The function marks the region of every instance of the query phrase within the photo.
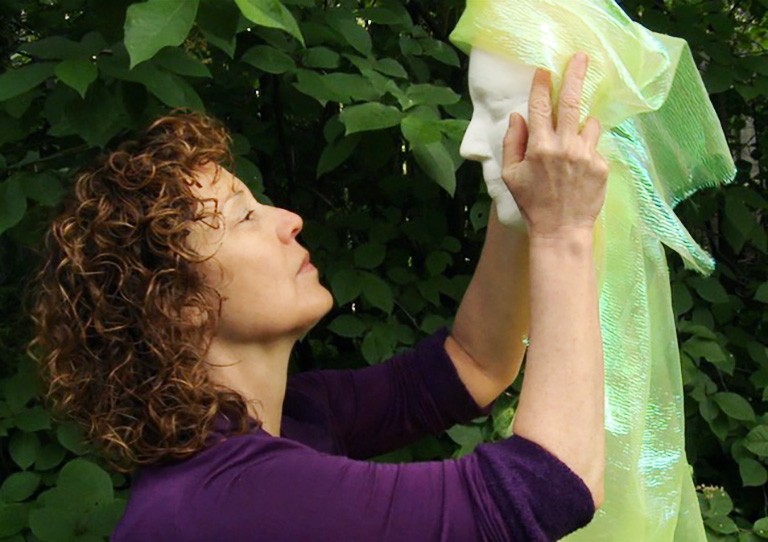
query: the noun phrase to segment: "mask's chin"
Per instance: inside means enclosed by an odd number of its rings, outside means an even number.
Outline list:
[[[502,179],[500,166],[494,161],[489,160],[483,163],[483,173],[489,195],[494,200],[499,221],[506,226],[520,230],[526,230],[526,224],[514,199],[506,184]]]

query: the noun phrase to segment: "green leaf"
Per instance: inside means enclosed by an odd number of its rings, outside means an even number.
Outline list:
[[[699,277],[692,277],[689,281],[701,298],[712,303],[729,303],[729,298],[726,291],[716,278],[712,277],[705,278]]]
[[[412,101],[413,105],[448,105],[456,103],[461,99],[460,95],[456,93],[451,89],[447,87],[439,86],[428,84],[416,84],[409,86],[406,90],[406,96]]]
[[[19,68],[13,69],[0,74],[0,101],[5,101],[24,93],[38,85],[54,74],[54,63],[37,63],[25,65]]]
[[[432,279],[420,282],[416,285],[419,292],[424,298],[436,307],[440,307],[440,292],[437,283]]]
[[[513,403],[513,397],[508,393],[502,393],[496,400],[492,408],[492,415],[494,432],[501,438],[509,438],[512,433],[512,428],[515,412],[515,407]]]
[[[709,503],[709,514],[706,515],[711,518],[722,517],[727,517],[733,510],[733,503],[729,495],[719,488],[717,488],[707,494],[707,498]]]
[[[40,405],[37,405],[31,408],[27,408],[14,416],[14,422],[17,428],[27,432],[32,432],[51,428],[49,413]]]
[[[85,440],[84,434],[81,428],[73,422],[67,422],[58,425],[56,432],[59,443],[66,449],[78,455],[81,455],[87,452],[89,448]]]
[[[328,325],[328,329],[337,335],[348,338],[353,338],[361,336],[367,328],[366,324],[356,316],[350,315],[341,315]]]
[[[443,327],[446,327],[450,325],[450,321],[444,317],[438,315],[428,314],[424,319],[419,327],[423,332],[428,334],[432,334]]]
[[[19,50],[26,52],[37,58],[48,60],[55,59],[62,59],[82,56],[87,53],[83,45],[72,40],[59,36],[53,36],[26,43],[19,45]]]
[[[460,144],[469,125],[469,121],[461,119],[444,119],[439,123],[442,132],[450,139]]]
[[[4,182],[0,183],[0,234],[16,224],[23,218],[27,207],[25,195],[19,181],[20,176],[13,176]]]
[[[28,402],[42,392],[40,378],[32,371],[26,370],[17,372],[14,376],[4,382],[0,381],[4,386],[5,398],[9,407],[12,411],[16,411],[20,410],[26,406]]]
[[[451,439],[456,443],[463,446],[474,446],[482,442],[482,433],[479,426],[472,425],[455,425],[446,431],[446,432]]]
[[[687,312],[693,308],[693,298],[688,288],[681,282],[676,281],[672,283],[672,303],[675,315],[679,317],[681,315]]]
[[[768,425],[761,425],[754,428],[748,433],[743,442],[747,449],[758,456],[764,458],[768,457]]]
[[[132,80],[142,83],[154,96],[170,107],[189,108],[198,111],[204,110],[204,106],[200,97],[194,89],[185,79],[149,63],[145,63],[131,70]]]
[[[730,534],[738,532],[738,528],[734,521],[731,518],[723,516],[719,516],[717,517],[705,519],[705,525],[714,531],[721,534]]]
[[[198,12],[197,23],[207,41],[211,44],[225,52],[230,58],[234,57],[236,46],[236,35],[240,18],[240,11],[234,2],[223,2],[219,0],[201,0]]]
[[[339,67],[340,55],[336,52],[326,47],[312,47],[305,51],[302,61],[303,65],[307,67],[316,68],[332,69]]]
[[[452,258],[448,253],[441,251],[432,251],[427,257],[425,264],[427,270],[430,276],[436,276],[441,275],[452,262]]]
[[[740,252],[745,242],[757,224],[755,218],[743,201],[739,199],[734,195],[729,194],[726,198],[724,209],[725,215],[725,219],[723,223],[723,232],[736,253]]]
[[[713,399],[724,412],[730,417],[738,420],[747,421],[752,421],[756,418],[753,408],[745,398],[735,393],[729,392],[719,392],[714,395]]]
[[[63,82],[78,92],[84,98],[89,85],[96,80],[98,73],[97,67],[91,60],[82,58],[72,58],[61,61],[55,68],[55,75]]]
[[[386,25],[401,26],[408,28],[412,27],[413,23],[406,8],[401,4],[390,3],[386,7],[380,6],[363,8],[358,11],[362,18],[370,21],[373,23]]]
[[[332,171],[342,164],[352,155],[360,140],[359,136],[353,135],[354,136],[344,137],[339,140],[330,142],[322,152],[318,162],[316,176],[318,178],[325,173]]]
[[[39,451],[34,466],[35,469],[39,471],[43,471],[51,469],[59,465],[66,455],[66,450],[56,442],[43,446]]]
[[[124,514],[127,502],[123,499],[116,499],[112,501],[97,507],[88,514],[83,524],[89,531],[103,537],[109,537]]]
[[[683,343],[682,350],[694,360],[704,359],[729,374],[733,374],[735,366],[735,361],[731,355],[726,353],[717,341],[701,339],[697,337],[693,337]]]
[[[427,119],[420,115],[411,114],[401,120],[401,130],[405,138],[413,145],[427,145],[433,143],[437,143],[441,141],[442,135],[439,122],[431,119]]]
[[[277,0],[235,0],[236,3],[244,17],[254,23],[261,26],[282,30],[293,36],[303,45],[305,42],[297,23],[290,11],[281,3]]]
[[[26,174],[22,176],[20,181],[23,191],[27,198],[49,207],[56,207],[61,201],[65,192],[60,180],[55,176],[47,172],[36,174]]]
[[[768,303],[768,281],[767,281],[757,288],[754,297],[755,300],[764,303]]]
[[[768,517],[764,517],[756,521],[753,526],[755,533],[764,538],[768,538]]]
[[[114,492],[112,480],[108,473],[96,464],[81,458],[77,458],[70,461],[63,467],[58,476],[56,490],[60,493],[49,502],[66,503],[71,499],[75,498],[83,508],[89,508],[108,503],[114,499]],[[60,501],[57,499],[65,499]]]
[[[419,41],[421,47],[422,53],[443,63],[455,67],[460,67],[460,62],[457,53],[452,47],[444,42],[429,38],[425,39]]]
[[[361,26],[354,18],[348,18],[343,14],[338,11],[328,13],[326,17],[328,25],[335,30],[356,50],[366,56],[370,55],[372,50],[372,44],[370,36],[367,30]]]
[[[74,541],[77,533],[77,526],[80,515],[77,512],[66,508],[56,507],[42,507],[44,508],[33,509],[29,515],[29,526],[33,534],[39,539],[46,542],[65,542]]]
[[[366,272],[363,275],[362,297],[375,307],[380,309],[390,315],[394,306],[394,298],[392,290],[388,283],[377,276]]]
[[[481,427],[473,425],[456,425],[446,431],[449,437],[461,447],[454,453],[454,458],[458,458],[473,452],[479,444],[483,443],[483,433]]]
[[[373,68],[385,75],[398,78],[407,79],[408,75],[403,66],[397,61],[391,58],[384,58],[376,61]]]
[[[6,502],[20,502],[29,498],[36,490],[40,483],[40,475],[32,472],[18,472],[10,475],[0,486],[0,499]]]
[[[703,419],[709,422],[713,421],[718,415],[720,411],[716,404],[713,400],[709,398],[699,403],[699,411]]]
[[[340,119],[346,128],[346,135],[358,132],[385,129],[399,124],[403,114],[396,108],[378,103],[367,103],[345,107],[340,114]]]
[[[151,58],[164,47],[180,45],[186,38],[194,22],[198,7],[198,0],[149,0],[145,2],[130,5],[126,13],[124,43],[130,57],[130,67],[132,68],[142,62]]]
[[[354,263],[357,268],[366,269],[372,269],[377,267],[383,263],[386,253],[386,248],[383,244],[377,243],[366,243],[359,246],[354,250],[353,257]]]
[[[251,48],[242,55],[241,60],[268,73],[279,74],[291,71],[295,68],[295,62],[290,56],[277,48],[265,45],[258,45]]]
[[[375,88],[368,79],[360,75],[343,73],[332,73],[323,76],[323,82],[330,90],[340,96],[344,96],[346,102],[350,100],[363,101],[372,101],[380,98],[383,93]]]
[[[487,226],[489,216],[490,216],[491,201],[489,197],[488,199],[482,199],[475,202],[470,210],[470,221],[476,233],[478,232]]]
[[[412,152],[418,164],[427,175],[453,197],[456,187],[456,178],[455,174],[454,163],[445,145],[441,142],[413,145]]]
[[[15,433],[11,438],[9,443],[8,450],[13,461],[21,468],[25,470],[31,466],[35,461],[40,448],[40,443],[39,439],[35,433],[20,432]]]
[[[759,462],[750,458],[744,458],[739,461],[739,469],[742,480],[745,487],[750,486],[758,487],[764,485],[768,480],[768,472],[764,466]]]
[[[372,329],[364,338],[361,347],[361,351],[366,362],[370,364],[376,364],[392,356],[396,340],[393,333],[392,327],[381,323],[375,323]]]
[[[207,66],[198,59],[192,56],[179,47],[165,47],[154,56],[154,63],[176,74],[189,77],[210,78],[212,77],[211,73]]]
[[[339,307],[342,306],[358,297],[362,291],[363,282],[361,274],[357,271],[351,268],[347,268],[340,271],[333,275],[330,281],[331,289]]]
[[[297,82],[293,85],[299,91],[315,99],[324,106],[328,101],[342,102],[346,101],[346,96],[335,92],[328,87],[325,82],[324,76],[313,71],[309,70],[299,69],[297,72]]]
[[[27,527],[28,521],[28,506],[21,504],[7,504],[0,502],[0,536],[5,537],[9,537],[20,532]]]
[[[119,113],[119,108],[116,98],[101,84],[96,84],[91,87],[84,100],[75,100],[66,105],[65,112],[65,117],[72,129],[90,145],[96,147],[104,147],[111,138],[119,131],[121,124]]]

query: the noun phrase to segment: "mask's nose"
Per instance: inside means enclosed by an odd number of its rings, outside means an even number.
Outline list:
[[[493,157],[488,139],[487,126],[483,127],[483,123],[477,121],[474,115],[464,135],[460,148],[460,154],[464,159],[482,162]]]

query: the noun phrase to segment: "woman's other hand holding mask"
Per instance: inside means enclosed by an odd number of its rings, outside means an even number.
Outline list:
[[[607,163],[596,149],[601,133],[600,122],[590,116],[580,130],[580,109],[583,85],[589,60],[585,54],[579,53],[572,58],[565,73],[556,118],[553,113],[551,90],[551,78],[549,72],[539,69],[535,75],[530,95],[528,126],[521,115],[514,113],[509,117],[509,126],[503,142],[503,162],[502,177],[513,196],[526,222],[531,237],[559,237],[582,232],[592,232],[604,200],[609,169]]]

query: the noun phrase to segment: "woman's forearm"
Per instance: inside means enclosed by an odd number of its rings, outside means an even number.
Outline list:
[[[528,235],[524,232],[505,227],[499,222],[493,204],[483,249],[475,273],[457,312],[451,334],[468,355],[489,375],[488,386],[474,391],[480,404],[488,404],[513,382],[519,372],[525,350],[524,339],[528,332],[529,318],[528,302],[529,286]]]
[[[556,237],[532,237],[530,242],[531,302],[530,346],[526,360],[525,377],[513,427],[514,433],[534,441],[557,456],[582,478],[590,489],[597,505],[602,502],[605,447],[604,430],[604,368],[595,267],[593,261],[593,241],[591,232],[583,230]]]

